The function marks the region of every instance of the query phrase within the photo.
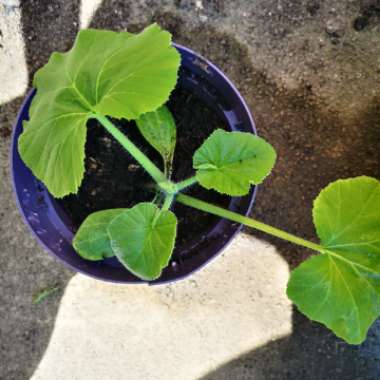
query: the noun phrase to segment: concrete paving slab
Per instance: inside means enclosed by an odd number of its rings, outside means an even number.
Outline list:
[[[3,2],[1,6],[0,19],[1,30],[0,39],[1,50],[0,59],[0,77],[2,80],[2,90],[0,93],[0,104],[8,102],[24,93],[27,87],[28,76],[28,72],[25,60],[24,43],[20,21],[21,16],[18,1],[8,1]]]
[[[285,294],[285,290],[289,272],[288,266],[272,246],[242,233],[221,257],[217,258],[214,262],[188,279],[166,286],[119,286],[100,282],[78,275],[71,279],[62,298],[50,342],[32,380],[50,380],[59,372],[59,380],[86,379],[132,380],[145,379],[169,380],[174,379],[192,380],[207,374],[223,364],[270,341],[290,334],[292,328],[291,319],[291,305]]]

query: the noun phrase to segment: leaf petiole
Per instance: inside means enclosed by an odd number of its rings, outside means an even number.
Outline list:
[[[215,215],[256,229],[274,236],[291,242],[318,252],[323,252],[323,247],[319,245],[286,232],[266,224],[253,219],[208,203],[184,194],[177,194],[176,199],[179,202],[183,204]]]
[[[189,187],[198,182],[196,176],[194,176],[182,181],[176,183],[176,191],[177,193]]]
[[[160,189],[162,190],[167,194],[174,195],[197,182],[196,175],[176,184],[170,181],[160,169],[125,135],[105,116],[95,112],[92,117],[99,121],[106,130],[122,145],[151,176],[157,183]]]
[[[111,122],[107,117],[103,115],[95,112],[92,116],[99,121],[112,136],[121,144],[152,177],[158,184],[168,184],[170,183],[162,172],[157,167],[140,149]]]
[[[164,202],[161,208],[163,210],[169,210],[170,207],[174,199],[174,194],[167,194],[165,198]]]

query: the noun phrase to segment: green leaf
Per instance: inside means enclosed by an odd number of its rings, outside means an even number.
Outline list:
[[[193,166],[196,171],[196,177],[200,184],[207,189],[214,189],[221,193],[237,196],[244,195],[248,193],[251,184],[260,184],[272,169],[276,158],[276,154],[272,146],[263,139],[250,133],[240,132],[229,132],[219,129],[213,132],[196,152],[193,157]]]
[[[288,296],[293,300],[300,310],[310,318],[326,325],[337,335],[352,344],[358,344],[365,340],[367,332],[372,323],[380,316],[380,181],[367,177],[356,178],[336,181],[323,190],[315,201],[313,212],[314,222],[318,235],[321,240],[323,254],[309,259],[293,271],[288,286]]]
[[[90,29],[80,31],[72,49],[65,53],[53,53],[46,65],[37,72],[34,78],[34,86],[38,89],[29,112],[30,120],[24,123],[24,130],[19,140],[19,149],[21,157],[37,178],[43,181],[53,195],[58,197],[77,192],[83,178],[86,134],[86,122],[94,113],[98,113],[118,118],[135,119],[144,113],[155,110],[167,100],[176,83],[180,57],[175,48],[171,46],[171,35],[153,24],[137,35],[124,32],[114,32]]]
[[[176,141],[176,127],[174,119],[170,111],[166,106],[162,106],[155,111],[143,114],[136,121],[139,130],[144,137],[161,155],[163,159],[165,171],[165,174],[170,175],[171,171],[174,152]]]
[[[112,248],[120,262],[130,271],[137,276],[145,280],[153,280],[159,277],[163,268],[167,266],[174,247],[176,234],[177,222],[176,216],[170,211],[166,210],[161,210],[153,204],[144,202],[137,205],[132,208],[125,211],[112,221],[108,228],[108,232],[111,239]]]
[[[107,232],[107,228],[111,221],[127,209],[110,209],[92,213],[83,221],[73,240],[73,246],[80,256],[86,259],[95,261],[114,256],[114,253],[111,247],[110,240]]]
[[[36,294],[32,297],[32,300],[33,304],[38,304],[42,302],[48,298],[51,295],[55,293],[60,290],[60,287],[58,286],[53,286],[55,287],[51,287],[41,290]]]

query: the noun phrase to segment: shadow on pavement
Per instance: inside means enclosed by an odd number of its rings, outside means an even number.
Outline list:
[[[339,340],[325,329],[316,323],[312,323],[303,316],[296,312],[293,317],[293,334],[287,337],[269,343],[219,367],[219,368],[198,380],[267,380],[271,379],[280,380],[304,379],[311,380],[333,379],[340,380],[375,380],[379,378],[380,356],[380,325],[379,320],[370,333],[366,342],[360,347],[351,347]]]

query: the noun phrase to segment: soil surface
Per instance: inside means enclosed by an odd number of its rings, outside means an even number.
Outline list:
[[[154,181],[123,147],[95,120],[91,120],[89,124],[86,144],[85,175],[78,194],[67,196],[57,201],[66,212],[77,228],[88,215],[96,211],[114,208],[130,208],[140,202],[149,202],[153,200],[156,194]],[[172,179],[176,181],[183,180],[193,175],[192,160],[193,153],[212,132],[218,128],[228,129],[228,124],[220,116],[187,90],[177,88],[171,95],[168,105],[175,119],[177,127],[177,141],[174,158]],[[219,218],[176,203],[173,208],[178,220],[178,226],[176,244],[172,259],[187,258],[191,257],[191,251],[186,249],[186,257],[182,257],[181,252],[190,242],[203,241],[205,236],[218,222]],[[162,159],[158,153],[148,144],[140,133],[134,121],[118,120],[113,119],[114,124],[137,145],[157,166],[163,169]],[[193,186],[187,191],[189,195],[223,206],[228,206],[230,198],[205,189],[199,186]]]

